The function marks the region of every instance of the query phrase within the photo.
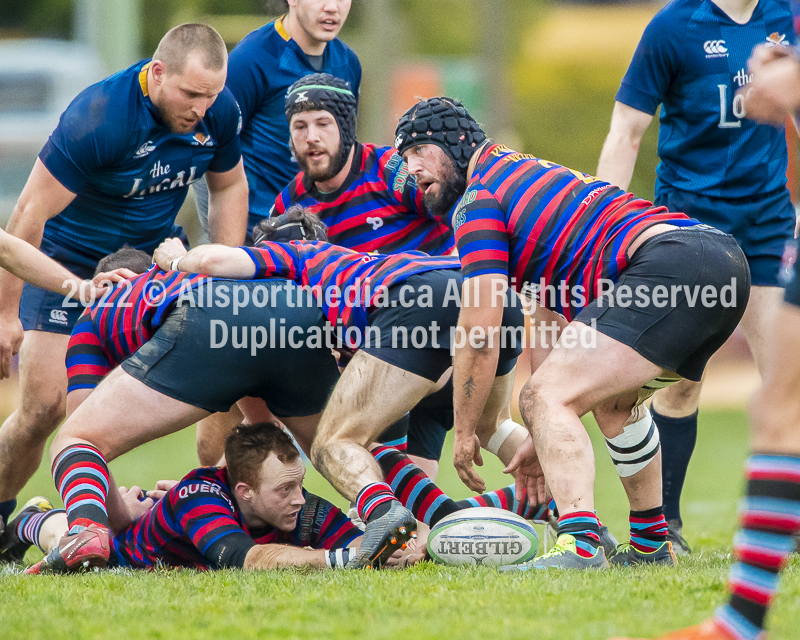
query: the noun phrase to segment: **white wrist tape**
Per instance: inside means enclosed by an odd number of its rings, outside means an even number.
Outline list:
[[[349,548],[341,548],[336,550],[330,550],[326,551],[325,556],[326,564],[328,568],[337,569],[345,569],[346,565],[349,560]]]
[[[659,433],[648,408],[645,407],[645,416],[638,421],[625,427],[622,434],[612,439],[606,439],[606,445],[619,476],[623,478],[631,476],[645,468],[656,456],[660,447]]]
[[[511,419],[508,419],[499,425],[497,430],[493,436],[489,440],[486,449],[492,453],[498,455],[499,450],[508,438],[517,428],[524,429],[524,427],[515,422]]]
[[[180,270],[178,265],[184,256],[180,256],[180,257],[174,259],[170,264],[170,270],[180,271],[178,270]]]

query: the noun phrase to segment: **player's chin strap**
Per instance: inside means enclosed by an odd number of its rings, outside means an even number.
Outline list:
[[[631,476],[645,468],[656,456],[660,448],[660,443],[658,430],[648,408],[644,407],[645,416],[638,421],[625,427],[622,434],[612,439],[606,439],[606,445],[619,476],[623,478]]]

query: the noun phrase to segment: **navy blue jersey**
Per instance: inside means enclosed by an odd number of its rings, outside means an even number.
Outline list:
[[[336,549],[346,547],[362,535],[341,510],[325,500],[303,490],[306,502],[298,515],[297,526],[291,533],[270,527],[251,531],[244,522],[229,483],[226,468],[207,467],[193,470],[174,487],[148,512],[113,538],[113,545],[120,565],[141,568],[152,568],[160,564],[201,569],[216,569],[228,566],[242,566],[247,551],[256,544],[285,544],[316,549]]]
[[[192,133],[174,134],[162,121],[148,94],[146,78],[149,61],[142,61],[88,88],[78,95],[62,115],[59,124],[38,157],[54,177],[77,197],[66,209],[45,224],[44,237],[74,255],[76,263],[92,267],[104,256],[115,251],[126,243],[150,253],[171,234],[175,218],[186,197],[188,185],[200,178],[206,171],[223,172],[233,169],[241,159],[238,132],[240,116],[235,100],[227,88],[221,93]]]
[[[747,61],[756,45],[787,47],[794,41],[791,17],[787,3],[774,0],[760,0],[750,20],[742,25],[735,22],[710,0],[673,0],[656,15],[646,28],[616,97],[617,101],[649,114],[655,114],[658,105],[662,103],[658,148],[660,159],[657,188],[664,186],[712,197],[738,198],[748,197],[785,188],[787,156],[784,130],[756,123],[745,118],[743,98],[735,95],[736,90],[748,84]]]
[[[408,167],[394,148],[355,143],[351,170],[342,186],[332,193],[322,193],[301,171],[277,197],[273,215],[280,215],[293,205],[299,205],[318,216],[327,225],[328,242],[363,252],[377,252],[385,254],[416,250],[432,255],[449,254],[455,245],[452,230],[445,221],[432,216],[424,205],[422,193],[417,187],[415,178],[408,175]]]
[[[361,78],[361,66],[355,53],[338,38],[326,44],[322,69],[315,69],[304,52],[289,36],[280,19],[247,35],[230,53],[227,84],[241,108],[243,120],[241,143],[249,186],[250,229],[263,218],[268,216],[278,194],[298,172],[299,168],[291,153],[289,145],[290,133],[284,110],[285,95],[292,84],[302,77],[316,72],[327,73],[349,82],[353,93],[358,96]]]

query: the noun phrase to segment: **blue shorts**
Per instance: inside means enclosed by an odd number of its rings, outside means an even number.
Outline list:
[[[74,326],[84,309],[80,302],[66,297],[65,293],[55,293],[26,283],[23,288],[19,309],[19,318],[25,331],[33,330],[66,335],[70,335]],[[45,254],[79,277],[84,279],[91,278],[94,273],[94,267],[86,266],[86,257],[75,255],[69,250],[54,244],[46,239],[42,240],[40,249]]]
[[[665,206],[675,212],[683,212],[705,224],[712,226],[734,237],[746,256],[750,269],[752,286],[782,286],[779,277],[782,256],[788,242],[793,240],[796,221],[795,208],[791,202],[788,190],[784,189],[750,198],[725,199],[709,197],[666,187],[658,186],[655,204]]]

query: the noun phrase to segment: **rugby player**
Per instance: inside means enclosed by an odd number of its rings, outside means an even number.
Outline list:
[[[259,221],[269,216],[276,197],[298,172],[298,166],[291,155],[289,126],[284,116],[284,100],[288,90],[299,79],[310,74],[321,72],[335,76],[347,82],[357,101],[359,95],[362,70],[356,53],[337,37],[349,14],[352,0],[285,0],[286,15],[250,33],[235,46],[230,55],[227,85],[242,110],[241,145],[249,188],[248,244],[253,230]],[[198,214],[202,227],[208,232],[206,196],[201,182],[195,185],[198,196]]]
[[[142,61],[84,90],[69,106],[39,156],[8,224],[8,232],[33,245],[80,277],[90,277],[99,259],[126,244],[150,251],[169,235],[190,184],[207,172],[212,194],[212,231],[216,241],[238,245],[244,239],[247,205],[247,187],[238,140],[239,111],[231,94],[225,87],[227,53],[220,35],[206,25],[188,24],[175,27],[164,36],[152,60]],[[64,416],[66,373],[63,363],[69,335],[83,308],[59,295],[25,284],[5,272],[0,272],[0,375],[7,376],[12,355],[20,350],[21,404],[0,429],[0,519],[5,520],[14,508],[16,495],[38,467],[46,440]]]
[[[329,242],[363,252],[395,253],[417,249],[432,255],[450,254],[455,244],[445,216],[433,216],[428,210],[414,180],[408,177],[407,168],[394,148],[360,143],[356,140],[356,98],[347,82],[327,74],[313,74],[296,81],[286,94],[285,111],[291,136],[289,143],[301,170],[276,198],[273,215],[282,214],[292,205],[299,205],[316,215],[326,225]]]
[[[570,324],[520,393],[520,410],[532,437],[522,445],[508,469],[524,472],[516,476],[519,487],[540,496],[545,478],[559,509],[559,538],[552,551],[522,568],[572,567],[598,568],[607,566],[593,504],[594,460],[591,444],[579,417],[593,410],[630,501],[631,544],[623,544],[611,558],[616,564],[675,563],[663,513],[657,428],[643,403],[656,387],[684,377],[699,381],[707,360],[733,331],[743,313],[749,290],[749,274],[744,255],[730,236],[640,199],[596,178],[492,143],[460,103],[446,98],[433,98],[413,105],[398,122],[396,144],[425,195],[442,200],[441,207],[447,210],[453,191],[464,193],[452,216],[465,284],[479,293],[460,311],[459,328],[474,339],[454,350],[455,462],[462,480],[473,489],[484,484],[472,467],[475,451],[474,434],[488,397],[498,351],[497,334],[507,289],[539,291],[538,303],[564,316]],[[701,305],[696,297],[704,286],[715,290],[715,296]],[[674,299],[662,305],[659,284]],[[648,294],[633,305],[631,291]]]
[[[795,211],[786,185],[787,149],[783,122],[776,128],[746,119],[745,97],[736,93],[751,86],[746,63],[754,47],[761,44],[777,52],[788,52],[794,35],[788,4],[776,0],[678,0],[665,6],[647,26],[617,93],[611,124],[598,164],[597,177],[627,190],[643,136],[661,104],[655,204],[679,211],[732,235],[743,249],[751,271],[752,287],[750,301],[741,322],[742,329],[762,375],[769,331],[783,296],[779,276],[782,252],[795,233]],[[661,436],[664,503],[670,538],[677,552],[687,553],[691,550],[682,535],[680,496],[696,440],[701,382],[685,380],[654,395],[652,411]]]
[[[699,625],[663,636],[662,640],[757,640],[766,638],[765,621],[777,590],[779,576],[794,548],[793,536],[800,534],[800,406],[797,390],[800,379],[800,281],[795,253],[787,251],[785,266],[790,271],[783,302],[772,327],[764,365],[762,386],[753,399],[750,408],[752,454],[745,466],[746,496],[740,504],[740,528],[734,539],[735,562],[729,574],[729,601],[717,610],[713,618]],[[745,98],[746,117],[781,128],[789,115],[794,115],[800,107],[800,62],[795,52],[762,47],[754,51],[747,68],[752,75]],[[792,4],[795,17],[799,14],[797,3]]]
[[[72,568],[71,557],[78,548],[83,562],[147,569],[160,565],[212,570],[225,568],[270,569],[289,567],[344,568],[351,554],[356,554],[362,534],[336,506],[302,488],[305,469],[300,453],[286,433],[274,422],[235,427],[226,441],[225,452],[226,466],[195,469],[167,492],[148,512],[109,538],[106,530],[92,523],[76,537],[76,541],[67,553],[60,553],[58,543],[68,527],[64,510],[43,511],[33,507],[28,517],[18,518],[13,554],[20,559],[29,544],[37,544],[47,555],[42,561],[26,570],[30,574],[67,571]]]
[[[399,504],[366,446],[431,392],[451,364],[450,348],[458,315],[461,280],[458,258],[429,256],[415,251],[385,256],[364,254],[316,240],[315,215],[304,213],[304,223],[291,223],[298,239],[291,242],[257,242],[256,247],[233,248],[206,244],[188,252],[177,242],[164,243],[153,255],[159,265],[169,264],[176,269],[238,279],[283,276],[309,288],[345,347],[358,350],[341,375],[323,415],[310,453],[313,464],[343,496],[356,503],[359,517],[366,523],[365,542],[353,566],[365,566],[372,554],[390,539],[404,539],[416,524],[413,514]],[[495,453],[506,465],[527,434],[521,427],[498,434],[498,426],[507,416],[517,357],[521,351],[521,341],[508,341],[513,344],[498,351],[489,398],[476,424],[475,443]],[[509,290],[507,306],[501,320],[506,330],[525,327],[520,303]]]

